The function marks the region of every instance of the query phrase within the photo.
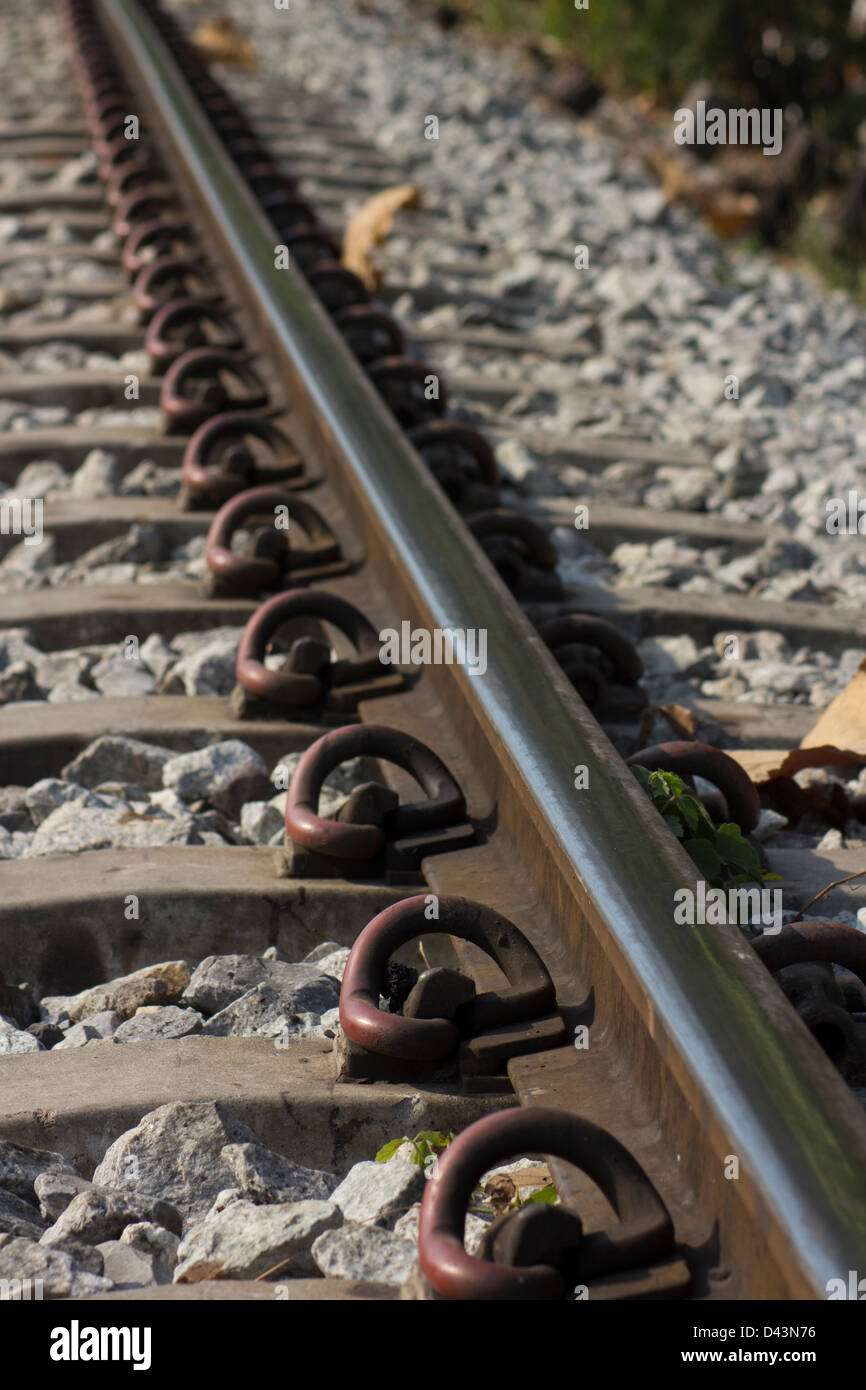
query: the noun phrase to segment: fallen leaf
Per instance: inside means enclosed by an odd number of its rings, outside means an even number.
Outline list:
[[[679,736],[686,739],[693,739],[699,726],[700,720],[698,715],[688,707],[674,703],[658,707],[660,712]]]
[[[760,211],[759,199],[752,192],[740,192],[720,183],[706,183],[682,159],[657,149],[646,149],[645,154],[646,161],[659,180],[666,201],[684,203],[700,211],[713,227],[717,235],[724,240],[736,238],[752,226]]]
[[[825,710],[797,748],[780,750],[756,749],[726,750],[744,768],[755,783],[766,782],[779,777],[790,777],[801,768],[815,766],[866,764],[866,657],[852,680]]]
[[[536,1165],[517,1170],[510,1175],[517,1188],[521,1188],[540,1185],[544,1187],[553,1181],[549,1170],[546,1165]]]
[[[193,42],[207,62],[215,64],[220,63],[254,71],[258,66],[258,61],[252,44],[241,32],[229,16],[220,16],[214,20],[205,22],[197,27],[193,34]]]
[[[485,1198],[496,1215],[500,1215],[511,1206],[516,1195],[516,1185],[510,1175],[504,1173],[495,1175],[484,1185],[483,1192]]]
[[[402,184],[386,189],[372,197],[351,217],[346,227],[343,245],[342,264],[357,275],[369,289],[375,289],[379,283],[379,276],[368,254],[372,248],[383,244],[391,230],[396,212],[403,207],[414,208],[420,205],[420,192],[413,184]]]

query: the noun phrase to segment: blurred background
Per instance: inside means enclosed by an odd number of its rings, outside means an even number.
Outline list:
[[[601,124],[628,125],[670,198],[698,206],[722,237],[773,246],[790,258],[811,264],[827,282],[866,300],[866,0],[669,0],[590,0],[588,9],[575,10],[574,0],[415,0],[432,11],[441,27],[479,26],[503,43],[520,45],[539,70],[540,83],[553,102]],[[672,140],[673,111],[702,99],[710,106],[781,108],[785,116],[782,154],[766,159],[759,149],[725,146],[677,147]]]

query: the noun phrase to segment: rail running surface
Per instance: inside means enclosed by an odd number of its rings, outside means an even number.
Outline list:
[[[341,751],[386,756],[374,733],[382,724],[437,753],[464,794],[476,843],[439,846],[422,860],[425,885],[443,905],[469,898],[521,932],[552,981],[567,1028],[590,1025],[590,1048],[563,1045],[510,1059],[507,1072],[522,1110],[510,1120],[513,1143],[549,1153],[561,1196],[599,1227],[610,1227],[610,1210],[571,1162],[593,1177],[635,1241],[633,1263],[685,1258],[695,1297],[822,1299],[829,1281],[866,1266],[866,1122],[859,1107],[735,926],[681,926],[673,919],[676,890],[695,881],[695,867],[647,803],[634,780],[351,354],[301,275],[275,266],[275,231],[227,153],[145,5],[136,0],[95,0],[99,18],[202,241],[229,287],[265,378],[288,403],[292,437],[312,479],[321,476],[364,552],[363,573],[335,580],[332,591],[400,629],[484,631],[487,643],[487,670],[477,675],[461,665],[430,665],[413,688],[359,703],[363,731]],[[446,1170],[424,1215],[429,1247],[447,1267],[451,1296],[465,1296],[467,1272],[453,1228],[464,1191]],[[28,1107],[47,1105],[66,1081],[16,1058],[11,1100],[32,1089]],[[466,1132],[452,1147],[478,1170],[506,1154],[501,1142],[481,1134],[479,1159]],[[362,1003],[355,1012],[376,1032],[368,980],[358,966],[346,980]],[[315,802],[293,790],[294,842],[314,821]],[[480,989],[499,988],[483,955],[460,950]],[[493,1262],[485,1275],[484,1297],[512,1297]],[[648,1208],[639,1206],[635,1159],[652,1182]],[[539,1277],[531,1296],[561,1297],[562,1284]],[[602,1276],[614,1267],[599,1259],[571,1272]],[[16,1136],[12,1103],[1,1128],[4,1137]],[[376,915],[393,928],[398,903]],[[725,1176],[732,1156],[738,1160],[738,1178]],[[501,1270],[509,1264],[507,1242],[498,1253]],[[454,936],[466,923],[454,908]],[[344,982],[343,1021],[350,1013]]]

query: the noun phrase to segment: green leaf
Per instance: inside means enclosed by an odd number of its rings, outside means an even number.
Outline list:
[[[553,1184],[549,1184],[534,1193],[527,1199],[528,1203],[556,1203],[558,1196],[557,1189]]]
[[[445,1147],[449,1141],[448,1137],[441,1131],[422,1131],[415,1135],[414,1142],[417,1144],[421,1142],[426,1142],[431,1145],[441,1148]]]
[[[756,875],[760,873],[760,860],[756,850],[742,835],[736,827],[720,827],[716,840],[716,848],[720,855],[726,862],[734,865],[738,868],[749,871]]]
[[[375,1156],[375,1162],[385,1162],[391,1159],[401,1145],[408,1142],[408,1137],[404,1137],[391,1140],[381,1147]]]
[[[669,828],[678,839],[682,839],[685,832],[681,822],[675,815],[665,815],[664,819]]]
[[[719,877],[722,867],[721,861],[713,846],[707,840],[696,838],[683,840],[683,847],[706,879],[711,880]]]
[[[701,812],[704,808],[691,797],[683,796],[678,804],[677,809],[686,825],[694,832],[697,828],[701,819]]]

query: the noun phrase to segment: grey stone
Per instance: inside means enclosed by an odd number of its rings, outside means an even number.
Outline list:
[[[11,1281],[30,1279],[41,1280],[42,1296],[50,1298],[83,1298],[110,1291],[112,1285],[110,1279],[83,1271],[70,1254],[60,1249],[53,1250],[25,1238],[14,1238],[0,1245],[0,1280]]]
[[[162,1005],[176,1002],[182,994],[190,979],[189,967],[185,961],[178,960],[158,963],[68,996],[42,996],[40,1006],[46,1018],[55,1018],[64,1012],[74,1021],[86,1020],[104,1011],[113,1010],[122,1020],[131,1017],[138,1007],[156,1004]]]
[[[348,1222],[339,1229],[327,1232],[319,1237],[313,1245],[312,1255],[318,1269],[324,1277],[367,1281],[399,1287],[409,1277],[416,1260],[416,1248],[413,1243],[379,1227],[362,1225]]]
[[[126,1227],[119,1238],[122,1244],[151,1257],[153,1278],[157,1284],[168,1284],[172,1282],[172,1276],[177,1260],[179,1237],[164,1227],[152,1222],[137,1222]]]
[[[318,1270],[310,1251],[317,1238],[340,1225],[342,1218],[338,1209],[327,1201],[301,1201],[267,1206],[241,1202],[234,1203],[185,1235],[178,1249],[178,1261],[174,1276],[174,1283],[192,1283],[208,1278],[254,1279],[264,1276],[274,1279],[315,1276]]]
[[[43,654],[39,649],[31,643],[29,631],[23,628],[10,628],[0,633],[0,671],[4,671],[11,665],[22,661],[33,666]]]
[[[76,564],[81,567],[92,568],[115,563],[132,562],[137,564],[158,563],[166,558],[166,545],[162,535],[156,526],[148,524],[133,524],[127,532],[100,544],[85,553]]]
[[[0,1188],[0,1233],[16,1236],[38,1241],[44,1229],[44,1222],[37,1208],[30,1202],[13,1192]]]
[[[98,783],[94,789],[94,793],[109,800],[119,800],[132,805],[135,810],[146,809],[149,799],[147,791],[138,784],[133,782],[107,781]]]
[[[63,1050],[69,1050],[82,1047],[91,1041],[101,1041],[106,1036],[86,1021],[82,1021],[75,1024],[66,1031],[62,1040],[54,1045],[52,1051]]]
[[[39,1243],[45,1248],[57,1252],[62,1252],[70,1256],[79,1270],[98,1276],[103,1274],[103,1257],[97,1246],[73,1234],[69,1235],[47,1244],[41,1238]]]
[[[258,1204],[286,1203],[307,1200],[328,1200],[339,1183],[339,1178],[334,1174],[296,1164],[262,1145],[246,1143],[226,1146],[221,1153],[221,1158],[233,1175],[243,1199]]]
[[[492,1223],[468,1212],[465,1219],[464,1246],[467,1253],[471,1255],[478,1253],[482,1238]],[[417,1245],[421,1203],[415,1203],[394,1225],[393,1234]]]
[[[35,677],[41,689],[49,693],[58,685],[83,684],[96,659],[87,653],[73,651],[64,651],[41,656],[34,664]]]
[[[266,765],[258,754],[241,740],[232,739],[202,749],[178,755],[167,762],[163,769],[163,785],[173,789],[187,802],[203,799],[232,818],[238,815],[245,801],[261,800],[269,790]]]
[[[72,477],[69,491],[74,497],[92,499],[114,495],[121,475],[118,457],[99,448],[90,451]]]
[[[25,804],[29,812],[33,825],[37,827],[50,816],[53,811],[71,802],[77,802],[84,806],[104,806],[104,802],[84,787],[78,785],[73,781],[54,778],[44,778],[34,784],[25,795]]]
[[[241,955],[235,956],[208,956],[195,968],[181,1000],[206,1014],[216,1014],[260,984],[267,984],[283,996],[287,1007],[318,1012],[334,1007],[339,1001],[339,990],[335,992],[332,980],[323,971],[306,964],[296,965],[281,961]]]
[[[14,495],[22,497],[43,498],[53,492],[64,491],[68,489],[71,480],[60,464],[49,461],[34,461],[26,466],[15,481]]]
[[[128,1225],[143,1221],[154,1222],[179,1234],[181,1227],[180,1213],[168,1202],[147,1197],[127,1185],[122,1189],[95,1185],[76,1194],[55,1222],[42,1234],[41,1243],[50,1246],[72,1237],[94,1245],[105,1240],[117,1239]]]
[[[178,660],[163,680],[161,688],[164,694],[185,693],[189,695],[228,696],[232,691],[235,681],[235,667],[237,655],[237,638],[216,638],[206,645]]]
[[[149,801],[151,806],[164,811],[173,818],[182,818],[189,813],[186,803],[179,797],[175,791],[167,789],[149,793]]]
[[[30,664],[22,661],[18,661],[10,664],[0,675],[0,703],[8,703],[41,699],[41,690]]]
[[[350,953],[350,947],[337,947],[335,950],[318,958],[316,962],[317,967],[322,973],[334,977],[341,982]]]
[[[177,468],[159,466],[149,460],[144,460],[128,473],[119,483],[117,490],[120,495],[174,496],[178,493],[180,485],[179,474]]]
[[[308,1014],[317,1020],[326,1009],[334,1008],[339,999],[339,984],[333,977],[320,974],[315,967],[282,967],[295,972],[308,971],[308,976],[257,985],[210,1018],[202,1031],[209,1036],[259,1036],[274,1037],[299,1031],[306,1031]]]
[[[332,941],[326,941],[319,944],[310,951],[303,959],[303,963],[308,964],[317,962],[321,959],[329,956],[339,950],[343,949],[338,942]]]
[[[132,1192],[137,1197],[161,1198],[177,1208],[186,1221],[202,1218],[219,1192],[233,1184],[231,1172],[221,1158],[222,1149],[233,1143],[258,1143],[257,1135],[214,1102],[173,1102],[148,1113],[136,1127],[124,1133],[111,1145],[94,1173],[94,1183]]]
[[[18,853],[13,836],[4,826],[0,828],[0,859],[10,859],[18,857]]]
[[[420,1200],[424,1189],[425,1179],[422,1167],[393,1159],[386,1162],[365,1161],[355,1164],[330,1198],[342,1210],[346,1220],[389,1227],[415,1203]]]
[[[207,1221],[236,1202],[248,1203],[251,1199],[243,1194],[239,1188],[228,1188],[220,1190],[203,1219]]]
[[[90,1181],[72,1172],[65,1172],[49,1169],[37,1175],[33,1186],[39,1205],[40,1212],[45,1221],[55,1222],[79,1193],[91,1190],[94,1186]]]
[[[363,758],[351,758],[336,768],[326,776],[323,783],[319,806],[319,815],[332,816],[346,798],[356,787],[369,780],[369,769]],[[279,788],[278,796],[284,797],[295,769],[300,761],[302,754],[298,752],[284,755],[272,770],[270,779],[273,786]],[[282,807],[286,804],[283,798]]]
[[[11,1141],[0,1139],[0,1187],[28,1201],[34,1200],[34,1185],[37,1178],[41,1175],[78,1177],[74,1169],[61,1154],[19,1145]]]
[[[65,703],[76,701],[100,699],[99,693],[74,680],[62,680],[53,687],[47,697],[48,703]]]
[[[0,1055],[21,1054],[45,1050],[40,1042],[33,1034],[21,1029],[13,1022],[0,1014]]]
[[[31,830],[33,822],[26,801],[28,788],[10,785],[0,790],[0,825],[8,831],[23,830]]]
[[[250,801],[241,808],[240,827],[243,834],[252,844],[265,845],[269,844],[275,834],[283,829],[284,819],[278,810],[267,801]]]
[[[159,1281],[155,1278],[154,1261],[153,1257],[147,1253],[123,1243],[119,1240],[108,1240],[98,1244],[97,1248],[103,1260],[103,1272],[105,1277],[111,1280],[116,1289],[133,1289],[154,1286]]]
[[[94,740],[63,769],[62,776],[68,781],[76,783],[83,787],[92,788],[105,781],[133,782],[146,790],[158,790],[162,785],[162,772],[167,762],[175,756],[172,750],[122,735],[105,735]]]
[[[97,1032],[100,1037],[105,1038],[113,1035],[121,1021],[119,1014],[115,1010],[107,1009],[86,1017],[81,1021]]]
[[[147,667],[158,683],[162,680],[167,670],[176,659],[176,654],[163,636],[157,633],[152,633],[140,647],[139,654],[142,661]]]
[[[192,1035],[202,1032],[203,1016],[193,1009],[184,1009],[174,1005],[157,1008],[154,1012],[137,1014],[120,1024],[114,1036],[117,1043],[143,1042],[161,1038],[178,1038]]]
[[[32,858],[60,854],[73,854],[106,848],[132,848],[157,845],[196,844],[204,842],[192,816],[175,818],[153,809],[139,813],[123,803],[105,804],[88,805],[79,800],[63,805],[49,815],[39,827],[21,857]]]
[[[245,955],[213,955],[204,958],[194,969],[181,1001],[208,1015],[217,1012],[259,983],[269,979],[271,965],[258,957]]]
[[[121,653],[116,653],[102,658],[93,668],[90,674],[94,685],[104,696],[125,697],[135,697],[156,693],[156,682],[152,674],[140,659],[128,658]]]
[[[42,573],[50,569],[56,563],[56,539],[52,534],[44,532],[40,544],[32,544],[33,537],[27,537],[8,550],[1,563],[3,568],[34,574]]]

